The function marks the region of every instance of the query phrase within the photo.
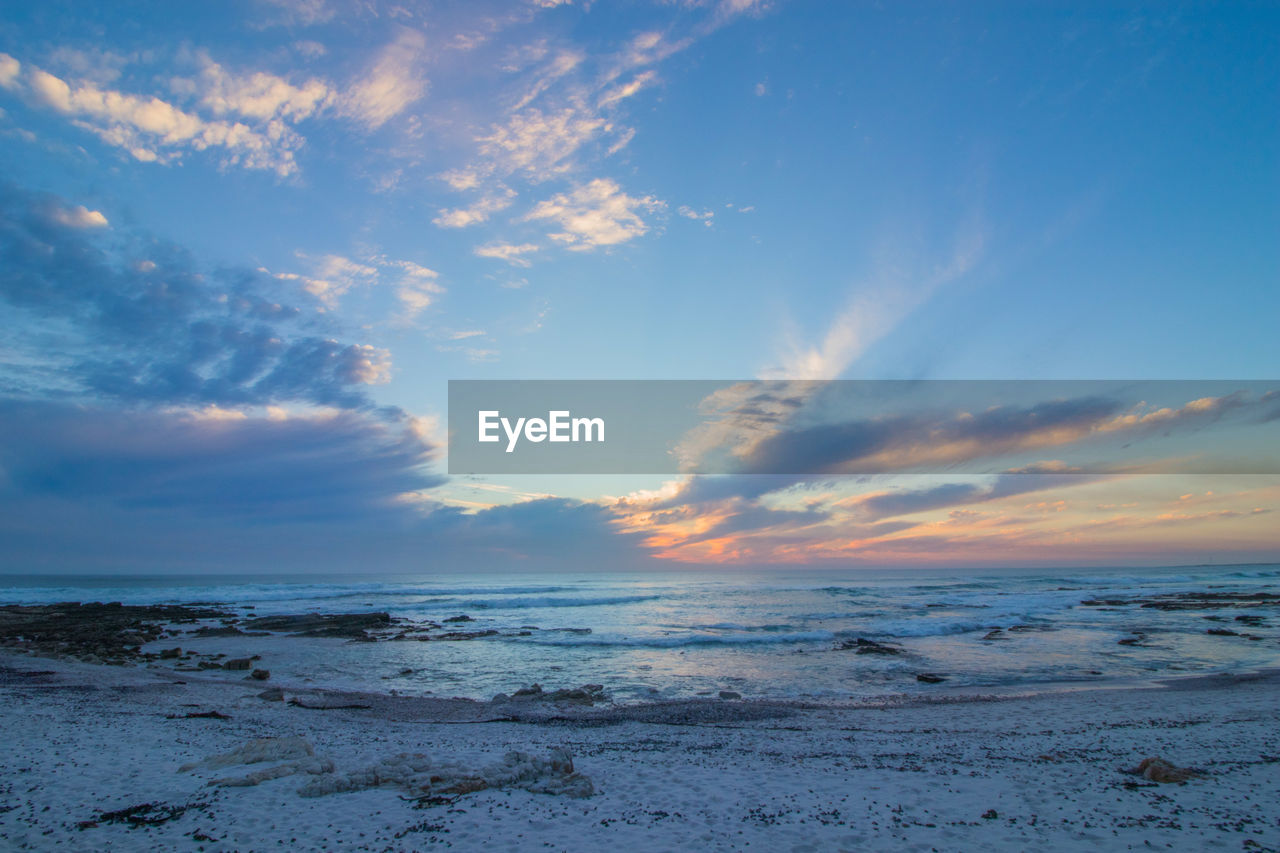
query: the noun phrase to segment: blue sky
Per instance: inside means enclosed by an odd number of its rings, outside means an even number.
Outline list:
[[[637,490],[681,490],[659,478],[447,479],[441,463],[446,380],[469,378],[1274,378],[1280,358],[1280,240],[1278,10],[1271,4],[988,4],[759,2],[425,3],[260,0],[215,5],[4,3],[0,17],[0,154],[4,220],[0,395],[10,436],[3,496],[14,508],[6,569],[168,566],[195,547],[206,570],[232,559],[214,544],[244,532],[244,559],[350,567],[328,542],[344,524],[353,554],[382,553],[400,569],[420,566],[423,553],[493,562],[560,559],[570,536],[642,563],[670,550],[620,497]],[[1068,552],[1046,539],[1014,556],[977,549],[971,559],[1164,560],[1175,550],[1141,542]],[[1274,481],[1189,490],[1238,495],[1231,512],[1269,509]],[[1187,490],[1147,481],[1141,512],[1159,519]],[[722,508],[762,535],[795,517],[767,516],[758,504]],[[1226,528],[1250,559],[1276,555],[1274,535]],[[911,486],[841,483],[824,505]],[[39,544],[71,529],[81,532],[55,556]],[[790,553],[781,546],[740,555],[767,564]],[[820,540],[847,523],[824,509]],[[1080,506],[1120,504],[1088,493]],[[319,449],[289,455],[289,440]]]

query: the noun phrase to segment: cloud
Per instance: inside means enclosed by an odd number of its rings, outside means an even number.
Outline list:
[[[0,53],[0,88],[4,88],[10,90],[17,88],[21,65],[19,61],[13,57],[5,53]]]
[[[271,567],[272,571],[362,571],[375,564],[382,571],[419,571],[424,561],[476,569],[552,568],[572,559],[579,566],[637,566],[645,559],[640,536],[619,530],[614,514],[594,504],[550,498],[467,513],[433,498],[446,478],[429,470],[440,452],[417,419],[347,411],[255,412],[187,408],[142,410],[0,399],[0,472],[0,565],[10,570],[145,571],[181,572]]]
[[[436,226],[451,228],[461,228],[486,222],[495,213],[510,207],[516,194],[509,189],[504,192],[482,198],[467,207],[443,210],[432,221]]]
[[[567,193],[562,193],[538,204],[524,218],[529,221],[548,220],[559,225],[563,230],[549,234],[550,238],[575,251],[583,251],[621,243],[646,234],[648,226],[637,211],[653,212],[665,208],[665,203],[652,197],[633,197],[623,192],[617,183],[609,179],[596,179]]]
[[[1066,475],[1019,475],[999,475],[988,482],[982,479],[942,484],[921,489],[897,490],[866,495],[847,501],[843,505],[854,510],[861,519],[872,520],[897,517],[956,506],[965,506],[1058,488],[1084,485],[1100,480],[1098,476]]]
[[[370,130],[377,129],[425,95],[428,85],[424,65],[426,41],[422,33],[405,27],[395,40],[385,47],[366,72],[349,86],[349,90],[341,101],[341,112],[360,121]]]
[[[10,499],[54,498],[82,502],[104,501],[124,508],[162,508],[175,511],[239,517],[256,524],[361,517],[399,510],[399,495],[440,485],[445,478],[424,471],[436,452],[403,416],[391,421],[358,412],[279,413],[265,417],[218,409],[120,410],[49,402],[0,400],[0,426],[7,438],[0,450],[0,466],[6,473],[4,489]]]
[[[55,223],[71,228],[103,228],[108,226],[108,220],[100,211],[87,209],[84,205],[78,205],[71,207],[54,207],[49,214]]]
[[[0,185],[0,300],[22,313],[23,321],[14,325],[9,345],[15,353],[31,347],[42,353],[40,373],[16,373],[24,387],[42,377],[43,388],[139,402],[257,404],[291,401],[346,407],[369,406],[364,386],[386,381],[391,363],[388,352],[368,345],[342,342],[300,327],[298,308],[269,299],[272,279],[250,270],[224,269],[206,274],[181,247],[135,234],[117,234],[125,249],[100,246],[89,230],[47,215],[50,210],[72,209],[58,200]]]
[[[780,364],[762,371],[761,377],[779,379],[836,379],[870,347],[888,334],[908,315],[927,300],[938,289],[965,276],[981,260],[986,236],[976,220],[959,229],[950,258],[935,268],[909,277],[894,269],[887,269],[874,281],[862,287],[835,317],[819,344],[813,345],[798,341],[794,333]]]
[[[299,259],[311,261],[311,273],[306,275],[290,272],[271,273],[263,268],[259,271],[272,275],[277,280],[297,282],[304,291],[319,300],[326,310],[337,309],[340,298],[355,288],[373,286],[389,282],[395,287],[397,297],[405,308],[404,319],[412,319],[432,304],[437,296],[445,292],[445,288],[438,282],[439,275],[436,271],[411,261],[390,259],[382,255],[372,255],[359,261],[331,253],[314,259],[298,252]]]
[[[700,212],[686,205],[681,205],[676,212],[682,217],[701,222],[708,227],[713,227],[714,212],[709,210]]]
[[[334,18],[336,11],[324,0],[258,0],[258,2],[273,8],[280,14],[276,17],[267,21],[270,26],[275,24],[309,26],[328,22]]]
[[[522,256],[540,250],[538,245],[529,243],[521,244],[513,244],[498,242],[477,247],[472,251],[477,257],[492,258],[506,261],[515,266],[526,267],[530,266],[530,261]]]
[[[409,261],[401,260],[386,262],[387,266],[399,271],[400,275],[396,287],[397,296],[405,309],[405,319],[411,320],[432,304],[437,296],[444,292],[444,287],[438,283],[439,274],[434,270]]]
[[[568,171],[573,165],[570,159],[584,144],[609,126],[603,117],[587,114],[574,106],[550,112],[531,107],[512,116],[502,125],[493,127],[489,135],[478,138],[480,153],[488,161],[483,170],[504,175],[520,173],[533,182],[541,182]]]
[[[240,75],[232,74],[205,54],[200,54],[201,73],[197,79],[176,78],[172,84],[175,93],[199,97],[199,104],[218,116],[235,115],[259,121],[284,120],[295,122],[308,118],[333,103],[337,94],[327,83],[315,78],[308,79],[298,86],[281,77],[260,71]]]
[[[157,97],[131,94],[101,86],[90,81],[72,83],[32,65],[19,77],[20,65],[0,61],[0,69],[10,68],[14,79],[5,87],[21,91],[35,105],[47,108],[68,117],[77,125],[93,133],[106,143],[126,150],[136,159],[146,162],[173,162],[185,151],[221,150],[223,165],[271,171],[282,177],[294,174],[298,170],[293,154],[303,143],[303,139],[279,121],[255,129],[239,121],[207,120]]]

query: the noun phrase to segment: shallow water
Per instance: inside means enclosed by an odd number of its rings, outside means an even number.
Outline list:
[[[980,687],[1006,689],[1038,685],[1087,684],[1280,666],[1280,605],[1183,611],[1081,605],[1085,599],[1209,591],[1280,593],[1280,565],[1241,567],[1018,572],[957,576],[791,571],[761,572],[476,574],[295,580],[236,577],[193,579],[126,577],[0,578],[0,601],[11,604],[93,599],[137,604],[218,602],[243,615],[382,610],[418,622],[465,614],[476,620],[456,628],[500,631],[498,636],[462,641],[354,643],[328,639],[272,637],[183,638],[158,643],[211,653],[260,654],[276,680],[405,693],[486,698],[536,681],[549,688],[601,682],[616,699],[686,697],[732,689],[744,696],[842,698]],[[833,647],[856,636],[900,644],[902,655],[862,655]],[[1206,634],[1214,627],[1262,636],[1262,640]],[[1242,613],[1263,616],[1267,625],[1246,627],[1234,619]],[[920,684],[918,673],[944,674],[944,684]],[[1136,630],[1147,635],[1141,646],[1118,644]],[[983,639],[995,627],[1005,639]]]

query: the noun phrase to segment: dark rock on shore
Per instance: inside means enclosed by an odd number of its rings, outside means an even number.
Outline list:
[[[69,656],[88,661],[121,664],[141,657],[138,647],[163,637],[168,624],[227,617],[226,611],[208,607],[177,605],[132,606],[119,603],[89,603],[70,602],[48,605],[16,605],[0,606],[0,645],[26,649],[45,654]]]
[[[220,626],[202,626],[189,632],[193,635],[199,637],[256,636],[266,636],[269,634],[265,631],[253,632],[246,632],[232,625],[224,625]]]
[[[586,684],[576,688],[564,688],[546,692],[539,683],[516,690],[511,696],[499,692],[491,701],[495,704],[504,704],[514,702],[539,702],[568,703],[588,706],[609,701],[602,684]]]
[[[897,655],[902,653],[902,649],[894,645],[882,643],[860,637],[853,640],[841,640],[835,648],[839,650],[855,650],[857,654]]]
[[[256,630],[288,633],[294,636],[339,638],[361,640],[374,639],[367,632],[371,630],[382,630],[392,626],[393,620],[387,612],[370,612],[346,614],[311,614],[259,617],[247,620],[243,623],[244,627]]]
[[[476,621],[471,617],[464,614],[447,618],[442,621],[446,623],[462,623]]]
[[[498,635],[500,633],[495,629],[489,629],[478,631],[459,631],[447,632],[428,639],[455,641],[468,640]]]
[[[1137,596],[1124,598],[1090,599],[1081,602],[1082,606],[1104,606],[1115,607],[1132,606],[1169,611],[1259,607],[1280,604],[1280,594],[1261,592],[1248,593],[1226,592],[1189,592],[1185,593],[1170,593],[1151,596]]]

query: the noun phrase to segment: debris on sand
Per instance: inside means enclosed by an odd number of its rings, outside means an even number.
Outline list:
[[[307,702],[300,698],[291,698],[288,703],[290,706],[313,710],[367,710],[371,708],[371,705],[359,703],[331,703],[326,700]]]
[[[118,810],[100,813],[94,820],[78,822],[77,827],[82,830],[96,827],[102,823],[126,823],[132,828],[158,826],[181,816],[188,810],[206,810],[209,804],[202,802],[190,803],[183,805],[173,805],[157,802],[149,802]]]
[[[269,765],[240,776],[214,778],[206,784],[213,787],[253,787],[264,782],[296,775],[316,776],[298,789],[299,796],[310,797],[388,787],[400,788],[412,799],[465,794],[488,789],[519,788],[532,792],[574,797],[588,797],[594,793],[594,786],[589,778],[575,771],[571,754],[563,748],[552,749],[545,758],[521,752],[508,752],[501,761],[487,766],[471,767],[455,762],[441,762],[421,754],[402,753],[359,770],[336,774],[332,760],[316,755],[312,744],[300,736],[252,739],[229,753],[220,754],[180,767],[182,772],[261,764]]]
[[[1135,767],[1124,772],[1134,775],[1139,775],[1152,782],[1165,783],[1176,783],[1203,777],[1193,769],[1178,767],[1163,759],[1156,757],[1149,757],[1144,759]]]
[[[179,768],[179,772],[187,772],[201,768],[216,769],[229,766],[314,757],[314,748],[304,737],[294,737],[268,737],[253,739],[234,750],[228,753],[214,755],[197,762],[186,764]]]
[[[571,755],[565,749],[552,749],[546,759],[521,752],[508,752],[500,762],[485,767],[471,768],[453,762],[435,762],[427,755],[402,753],[359,771],[325,776],[312,780],[299,789],[300,796],[312,797],[384,787],[397,787],[405,790],[416,799],[470,793],[490,789],[515,787],[532,792],[582,798],[594,795],[594,785],[588,777],[575,771]]]

